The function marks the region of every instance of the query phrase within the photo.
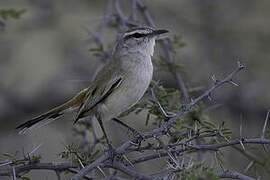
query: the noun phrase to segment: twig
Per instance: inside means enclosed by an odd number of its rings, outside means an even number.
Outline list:
[[[185,106],[185,108],[181,109],[176,116],[170,119],[166,122],[159,128],[157,128],[143,134],[144,139],[147,139],[166,131],[166,129],[170,128],[171,125],[176,122],[177,119],[187,112],[190,111],[191,107],[198,103],[200,101],[204,98],[208,96],[209,92],[210,93],[217,88],[224,84],[229,82],[238,72],[244,68],[244,66],[238,62],[238,66],[237,67],[233,72],[223,79],[216,82],[207,90],[200,96],[198,97],[193,101]],[[102,156],[97,159],[92,163],[88,165],[79,172],[79,173],[72,177],[72,180],[77,180],[85,175],[95,167],[109,158],[109,154],[103,154]],[[140,137],[133,137],[133,138],[129,140],[120,146],[116,151],[117,154],[121,154],[125,153],[126,149],[130,147],[132,144],[132,142],[137,142],[139,138]],[[238,141],[234,143],[238,145],[239,141],[238,139]],[[259,139],[262,141],[264,140]]]
[[[100,26],[98,36],[97,36],[99,40],[100,45],[102,45],[102,44],[104,37],[104,33],[107,26],[109,22],[109,18],[107,18],[111,16],[109,16],[110,12],[109,13],[110,4],[111,0],[106,0],[104,12],[103,21],[101,25]]]
[[[132,0],[131,3],[131,11],[130,20],[134,22],[136,22],[136,16],[137,4],[137,0]]]
[[[23,165],[23,164],[15,166],[14,166],[11,168],[0,169],[0,176],[9,176],[13,174],[13,167],[18,175],[20,173],[29,170],[38,169],[55,170],[53,171],[60,170],[60,171],[62,170],[70,168],[77,168],[77,165],[74,164],[70,162],[53,162],[51,163],[37,163],[27,164]]]
[[[212,91],[224,84],[229,82],[236,74],[244,68],[244,66],[238,62],[237,68],[230,74],[226,77],[223,79],[216,82],[207,90],[201,95],[194,100],[188,104],[176,114],[177,115],[166,122],[159,128],[153,130],[149,132],[145,133],[145,137],[151,137],[154,135],[152,134],[157,134],[162,132],[167,129],[170,128],[171,125],[176,122],[177,119],[187,112],[190,111],[191,107],[198,103],[200,101],[204,98],[208,96]]]
[[[247,176],[243,174],[237,172],[226,170],[228,171],[225,171],[221,173],[218,174],[218,177],[221,178],[230,178],[234,179],[247,180],[254,180],[256,179]]]
[[[12,170],[13,174],[12,172],[13,176],[12,175],[13,179],[14,180],[16,180],[16,176],[15,167],[12,167]]]
[[[103,20],[99,28],[97,35],[91,32],[90,30],[86,29],[87,31],[92,37],[96,44],[100,47],[105,47],[103,46],[104,34],[106,27],[107,29],[108,24],[111,19],[111,16],[109,11],[110,5],[111,0],[106,0],[104,11]],[[110,54],[111,50],[108,50],[108,52],[103,52],[96,64],[95,64],[93,73],[92,74],[90,77],[90,82],[94,80],[95,77],[100,69],[101,65],[105,62],[106,62],[106,60]]]
[[[28,153],[27,157],[23,157],[16,160],[16,162],[20,162],[31,159],[36,151],[43,145],[41,144],[37,146],[29,153]],[[13,163],[13,161],[9,160],[7,160],[3,162],[0,162],[0,167],[8,165]]]
[[[15,172],[18,174],[24,171],[35,169],[44,169],[58,171],[67,170],[75,172],[74,171],[76,170],[70,168],[78,168],[78,165],[76,165],[70,162],[56,162],[54,163],[37,163],[21,165],[14,166]],[[218,149],[238,144],[241,143],[237,139],[225,143],[221,143],[212,145],[190,146],[182,148],[178,148],[172,151],[173,152],[181,153],[186,151],[195,150],[195,151],[202,150],[212,150],[217,151]],[[76,171],[77,173],[72,179],[80,178],[85,176],[84,172],[85,173],[98,166],[107,159],[109,158],[109,154],[104,154],[93,163],[87,166],[83,169],[80,171]],[[134,164],[166,156],[168,156],[168,152],[162,152],[158,153],[155,153],[131,160],[131,163]],[[244,139],[246,140],[242,142],[244,143],[259,144],[270,144],[270,140],[258,138],[253,138],[251,139]],[[4,169],[0,169],[0,176],[9,176],[13,174],[13,168],[8,168]],[[118,164],[113,164],[113,165],[116,169],[127,171],[130,175],[135,172],[131,170],[125,170],[126,166]],[[122,146],[117,149],[116,153],[124,153],[125,149],[127,149],[127,147],[123,146],[127,144],[123,144]],[[105,164],[105,166],[108,166],[108,164]],[[109,165],[111,167],[112,165]]]
[[[61,175],[60,171],[56,170],[55,172],[58,180],[61,180]]]
[[[100,166],[97,166],[97,169],[101,172],[104,177],[106,177],[106,175],[104,171],[102,170]]]
[[[264,123],[264,125],[262,131],[261,138],[264,138],[265,136],[265,135],[267,124],[269,117],[270,110],[268,110]]]
[[[128,180],[128,179],[117,176],[113,175],[111,175],[106,178],[103,180]]]
[[[98,166],[98,165],[102,163],[109,158],[109,154],[107,153],[105,154],[104,154],[92,163],[88,165],[77,173],[76,175],[71,178],[71,180],[79,180],[81,178],[94,168]]]
[[[90,31],[89,31],[92,36],[94,40],[97,45],[103,47],[104,34],[105,30],[107,27],[110,20],[111,15],[109,9],[110,11],[111,0],[106,0],[102,22],[99,27],[97,35],[96,35]],[[90,77],[90,82],[93,81],[101,67],[105,60],[110,56],[114,45],[112,45],[112,46],[107,52],[103,52],[99,59],[96,63],[94,69],[94,71]],[[87,122],[91,125],[93,138],[94,138],[94,144],[89,153],[90,154],[95,150],[97,143],[98,145],[99,140],[97,137],[94,126],[93,127],[92,117],[87,118]],[[88,144],[89,143],[86,134],[87,136],[87,128],[85,128],[83,132],[84,138],[84,140],[81,146],[86,148]]]
[[[217,165],[218,166],[224,171],[224,169],[220,161],[218,160],[217,155],[218,152],[214,152],[214,156],[215,162]]]
[[[124,173],[129,175],[134,178],[142,180],[152,180],[157,179],[156,177],[152,176],[144,175],[139,173],[135,171],[130,169],[122,163],[119,161],[114,161],[112,166],[112,164],[106,164],[107,167],[113,168],[119,170]]]
[[[254,162],[255,161],[250,161],[250,162],[246,168],[244,170],[245,173],[253,166]]]
[[[159,107],[161,114],[166,118],[170,118],[175,116],[176,115],[172,113],[168,114],[164,109],[158,100],[155,95],[154,90],[155,89],[151,88],[151,93],[153,100],[155,100]]]
[[[191,150],[195,151],[202,150],[207,150],[218,151],[219,149],[234,145],[239,144],[240,144],[239,140],[237,139],[233,140],[228,142],[210,145],[191,146],[189,146],[182,148],[178,148],[174,150],[174,151],[178,153],[182,153],[186,151],[191,151]],[[155,159],[169,155],[165,152],[161,152],[159,153],[155,153],[141,157],[137,158],[135,158],[131,160],[132,164],[135,164],[150,160]],[[249,139],[244,139],[246,140],[242,143],[251,144],[270,144],[270,140],[258,138],[253,138]]]
[[[74,168],[69,168],[66,170],[72,173],[76,173],[75,174],[79,172],[80,171]],[[85,179],[88,180],[92,180],[96,179],[89,176],[90,175],[86,175],[82,177]]]

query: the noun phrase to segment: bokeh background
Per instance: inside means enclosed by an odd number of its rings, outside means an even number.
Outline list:
[[[23,136],[19,136],[14,128],[21,123],[67,100],[89,83],[89,78],[95,70],[95,66],[97,59],[89,50],[93,45],[89,38],[89,30],[95,32],[101,20],[105,4],[105,0],[0,0],[0,9],[11,8],[26,9],[25,13],[17,20],[10,19],[5,22],[5,27],[1,27],[0,34],[0,154],[7,152],[14,154],[16,150],[30,152],[35,145],[43,144],[39,151],[45,162],[61,160],[57,154],[61,152],[66,144],[79,141],[72,135],[72,125],[73,115],[71,114],[60,120]],[[255,1],[251,0],[171,0],[167,1],[161,0],[144,0],[157,26],[171,30],[169,36],[180,35],[186,46],[177,51],[177,55],[174,58],[176,62],[182,64],[184,68],[183,76],[188,88],[194,88],[205,89],[212,83],[211,76],[222,77],[234,69],[238,58],[248,67],[234,79],[241,86],[237,87],[226,85],[213,93],[214,102],[205,102],[209,104],[219,104],[207,112],[214,122],[226,121],[229,127],[233,129],[234,136],[238,136],[240,123],[243,123],[243,136],[250,137],[260,135],[266,113],[270,105],[270,74],[269,69],[270,59],[270,20],[270,2],[266,0]],[[241,155],[235,151],[227,151],[226,167],[232,170],[240,170],[246,167],[249,162]],[[127,132],[116,124],[109,122],[106,127],[113,142],[116,145],[124,141]],[[178,87],[170,73],[160,70],[155,70],[154,79],[159,81],[166,87]],[[48,171],[32,171],[30,174],[33,179],[56,179],[55,173]],[[125,119],[126,122],[140,130],[147,130],[139,120],[143,114],[138,116],[132,115]],[[113,41],[114,29],[110,28],[105,31],[105,48]],[[129,11],[130,5],[127,0],[120,0],[121,9]],[[156,166],[157,170],[166,164],[160,164]],[[199,95],[201,91],[195,91],[193,95]],[[161,48],[157,45],[156,52]],[[6,158],[0,156],[0,161]]]

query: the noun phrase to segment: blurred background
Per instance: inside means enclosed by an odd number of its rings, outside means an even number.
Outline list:
[[[72,125],[73,115],[71,114],[62,119],[23,136],[18,135],[15,127],[25,121],[69,99],[77,92],[88,85],[89,79],[95,70],[95,65],[98,59],[89,50],[93,45],[89,38],[89,31],[95,32],[100,24],[105,6],[105,0],[0,0],[0,9],[6,9],[13,8],[26,10],[19,20],[9,19],[5,21],[5,25],[0,27],[0,154],[7,152],[15,154],[16,150],[27,152],[31,151],[35,145],[43,144],[39,151],[45,162],[61,160],[58,155],[63,150],[65,145],[77,141],[72,132]],[[252,137],[260,135],[266,113],[270,105],[270,73],[269,69],[270,25],[270,2],[266,0],[255,1],[251,0],[172,0],[168,1],[158,0],[153,1],[144,0],[157,26],[171,30],[169,36],[180,35],[187,46],[180,49],[174,57],[175,61],[184,67],[183,77],[188,87],[204,90],[212,83],[211,76],[223,77],[234,69],[239,58],[247,68],[239,74],[235,80],[240,86],[236,87],[227,84],[213,93],[214,102],[205,102],[209,104],[219,104],[207,112],[214,122],[226,121],[233,132],[235,137],[239,136],[239,127],[242,120],[244,137]],[[229,151],[225,160],[227,166],[232,170],[241,170],[249,164],[246,158],[234,151]],[[111,122],[105,125],[110,137],[115,145],[125,141],[126,130]],[[158,80],[166,87],[178,88],[171,74],[165,71],[155,70],[154,80]],[[142,131],[146,130],[143,122],[138,121],[143,114],[137,116],[131,115],[124,121]],[[42,172],[42,178],[40,171],[33,171],[29,174],[35,179],[56,179],[55,172]],[[115,30],[110,28],[105,31],[105,49],[113,41]],[[121,9],[129,11],[130,5],[128,1],[120,0]],[[203,91],[197,91],[193,93],[194,97],[198,95]],[[161,163],[155,170],[165,165]],[[161,48],[157,45],[156,52]],[[0,156],[0,161],[6,158]],[[115,128],[122,129],[116,132]]]

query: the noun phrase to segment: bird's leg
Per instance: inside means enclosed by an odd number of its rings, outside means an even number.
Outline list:
[[[108,136],[107,138],[107,134],[103,125],[103,123],[101,119],[102,118],[97,118],[97,119],[102,130],[107,143],[109,149],[108,150],[110,157],[112,160],[113,161],[115,154],[115,149],[114,151],[113,147],[109,141]]]
[[[134,137],[137,138],[136,142],[132,142],[134,143],[134,145],[140,146],[141,144],[141,142],[144,138],[142,134],[143,133],[141,133],[135,129],[126,124],[117,118],[113,118],[112,120],[116,122],[125,127],[132,132]]]
[[[116,118],[111,119],[116,122],[130,130],[132,133],[136,133],[137,130],[131,127],[120,120]]]

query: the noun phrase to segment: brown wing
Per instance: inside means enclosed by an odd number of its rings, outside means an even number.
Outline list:
[[[103,101],[120,85],[122,81],[122,77],[121,76],[117,76],[114,78],[112,78],[106,81],[104,78],[98,79],[97,80],[93,82],[93,86],[90,88],[89,89],[87,96],[86,96],[84,101],[81,105],[75,119],[74,124],[81,118],[82,118],[84,114],[93,108],[98,104]]]

